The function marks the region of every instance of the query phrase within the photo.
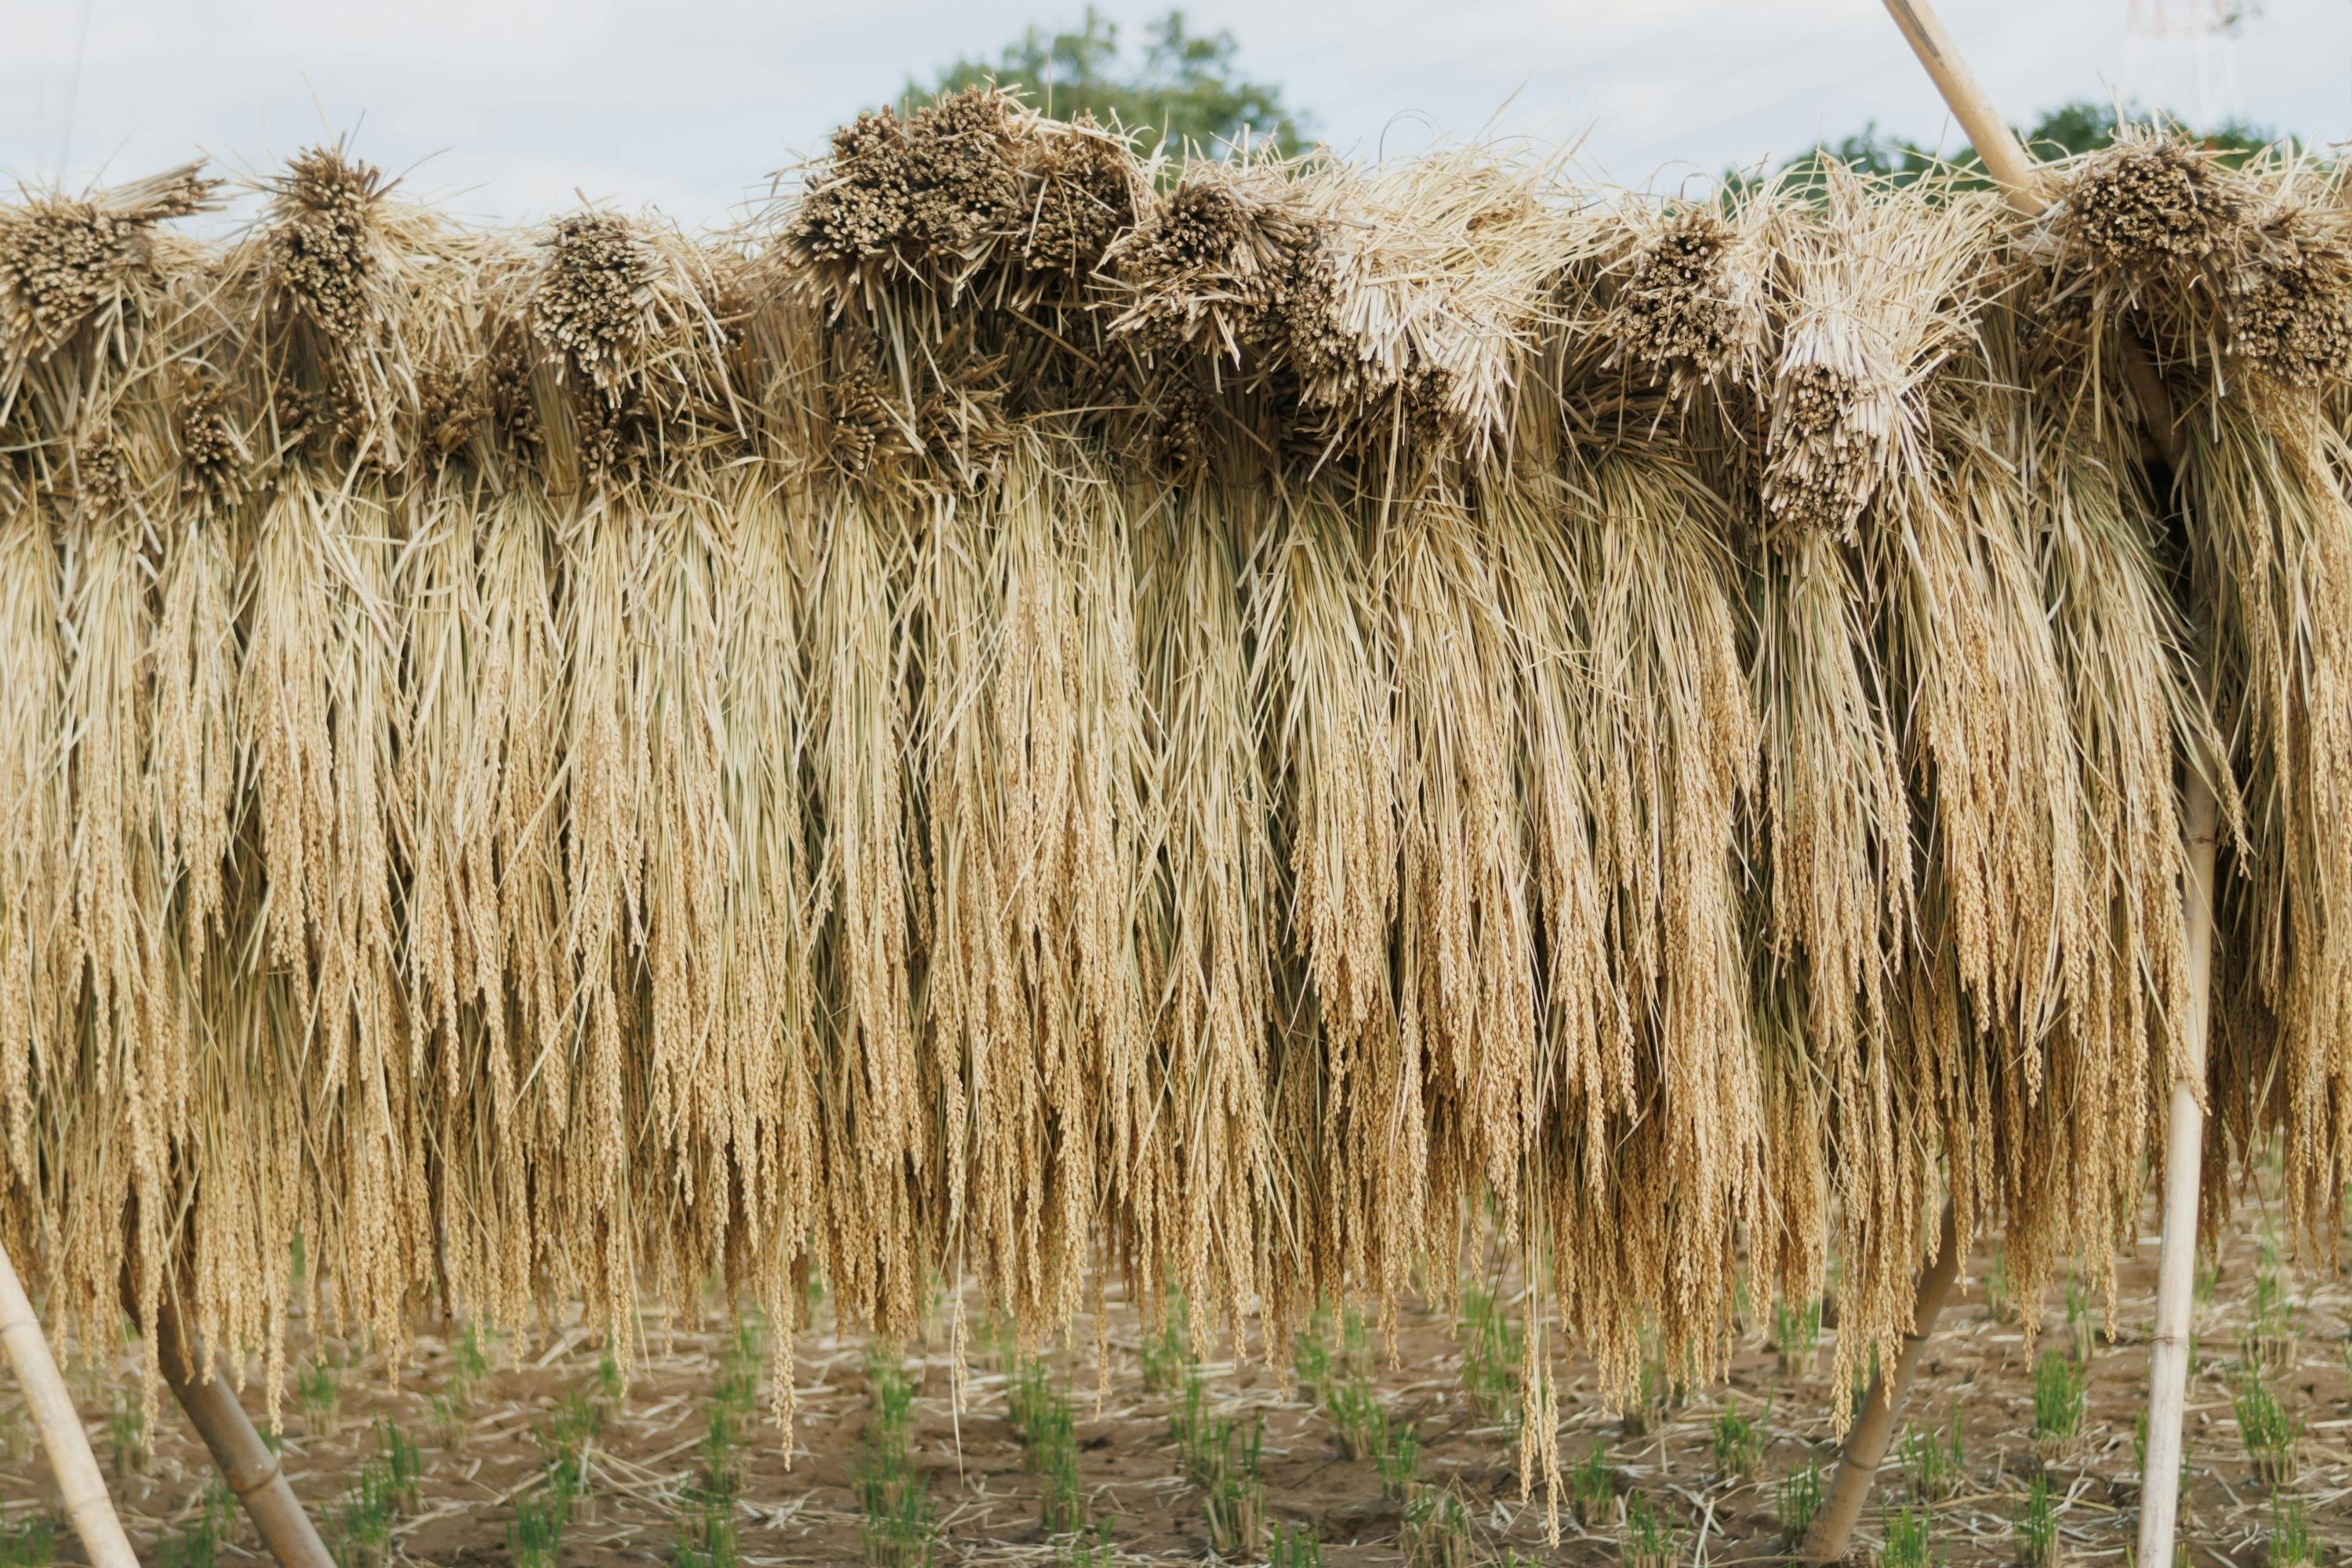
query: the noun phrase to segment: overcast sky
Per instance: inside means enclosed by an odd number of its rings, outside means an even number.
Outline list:
[[[531,220],[589,198],[658,207],[689,224],[723,221],[777,169],[820,144],[831,126],[960,53],[991,54],[1027,26],[1075,23],[1085,0],[903,0],[814,5],[801,0],[404,0],[399,6],[323,0],[0,0],[0,171],[37,183],[135,176],[202,150],[235,169],[264,168],[312,139],[357,126],[356,150],[470,216]],[[1488,128],[1581,142],[1587,166],[1629,184],[1659,183],[1797,151],[1876,121],[1888,131],[1933,142],[1955,140],[1937,99],[1876,0],[1304,0],[1286,5],[1194,0],[1195,21],[1235,33],[1249,74],[1283,83],[1332,147],[1363,156]],[[1998,103],[2016,121],[2070,98],[2121,99],[2248,118],[2325,142],[2352,138],[2352,0],[2267,0],[2228,44],[2149,37],[2130,18],[2190,11],[2196,0],[1942,0],[1942,16]],[[1165,0],[1103,4],[1130,38]]]

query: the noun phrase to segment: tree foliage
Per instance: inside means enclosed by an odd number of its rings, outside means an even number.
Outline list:
[[[929,86],[909,80],[905,97],[918,107],[952,91],[988,82],[1024,89],[1035,104],[1064,119],[1086,111],[1100,121],[1167,142],[1172,150],[1189,143],[1213,154],[1244,144],[1272,141],[1290,151],[1303,146],[1312,127],[1309,118],[1287,103],[1280,86],[1246,79],[1238,64],[1238,43],[1231,32],[1196,33],[1182,9],[1173,9],[1146,25],[1139,59],[1121,47],[1118,25],[1089,5],[1076,30],[1028,29],[993,60],[964,57],[940,69]]]
[[[1800,186],[1815,182],[1832,162],[1906,185],[1940,169],[1958,172],[1960,187],[1990,185],[1974,148],[1964,145],[1949,154],[1901,138],[1885,137],[1874,121],[1834,144],[1822,143],[1789,161],[1785,169]],[[2088,100],[2074,100],[2049,110],[2020,135],[2031,153],[2044,162],[2111,146],[2122,124],[2145,121],[2151,117],[2137,110],[2120,115],[2116,108]],[[2276,139],[2270,131],[2242,121],[2232,121],[2197,138],[2205,146],[2222,153],[2222,162],[2234,165]],[[1753,175],[1739,175],[1727,183],[1753,184]],[[2174,117],[2159,114],[2155,119],[2169,122]]]

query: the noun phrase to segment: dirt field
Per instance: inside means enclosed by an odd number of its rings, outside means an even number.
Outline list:
[[[801,1343],[799,1438],[789,1470],[765,1422],[763,1371],[730,1324],[669,1336],[652,1320],[646,1364],[617,1400],[594,1338],[578,1331],[481,1347],[481,1370],[469,1377],[466,1341],[426,1335],[393,1388],[380,1360],[354,1345],[298,1342],[284,1447],[294,1484],[347,1563],[631,1564],[1004,1563],[1096,1564],[1227,1560],[1327,1564],[1562,1563],[1666,1564],[1768,1561],[1785,1554],[1780,1521],[1811,1463],[1829,1472],[1830,1330],[1784,1370],[1769,1311],[1739,1342],[1731,1384],[1665,1400],[1646,1424],[1602,1417],[1584,1366],[1561,1391],[1563,1458],[1584,1472],[1588,1524],[1563,1507],[1559,1546],[1547,1546],[1542,1507],[1518,1503],[1507,1330],[1410,1311],[1393,1346],[1328,1323],[1286,1396],[1262,1362],[1235,1368],[1221,1344],[1198,1363],[1114,1307],[1108,1394],[1098,1405],[1091,1324],[1038,1364],[982,1336],[971,1354],[965,1407],[952,1408],[944,1335],[904,1357],[904,1415],[880,1414],[892,1375],[823,1312]],[[1864,1533],[1891,1565],[2020,1562],[2020,1516],[2040,1475],[2063,1561],[2127,1562],[2155,1247],[2128,1265],[2116,1339],[2089,1344],[2079,1435],[2035,1439],[2037,1365],[2049,1408],[2063,1409],[2074,1342],[2062,1300],[2033,1353],[2000,1301],[1996,1254],[1981,1252],[1928,1354],[1903,1426],[1916,1436],[1883,1470]],[[2299,1509],[2317,1563],[2352,1557],[2352,1276],[2264,1260],[2259,1214],[2248,1214],[2210,1272],[2190,1402],[2186,1533],[2195,1563],[2273,1562],[2273,1531]],[[249,1528],[219,1498],[200,1447],[168,1402],[152,1435],[130,1432],[128,1356],[70,1369],[91,1435],[143,1557],[180,1568],[260,1559]],[[15,1387],[0,1390],[0,1568],[45,1561],[48,1478]],[[2295,1434],[2291,1479],[2273,1489],[2249,1458],[2239,1421],[2252,1364]],[[413,1483],[386,1458],[387,1421],[422,1471]],[[1051,1532],[1041,1514],[1055,1499],[1086,1533]],[[60,1528],[54,1560],[81,1560]],[[898,1510],[898,1535],[868,1520]]]

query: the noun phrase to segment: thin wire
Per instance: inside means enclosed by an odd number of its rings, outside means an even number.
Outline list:
[[[66,100],[64,121],[61,132],[57,171],[60,182],[67,176],[69,162],[71,140],[77,109],[79,80],[81,77],[94,0],[80,0],[73,67]]]

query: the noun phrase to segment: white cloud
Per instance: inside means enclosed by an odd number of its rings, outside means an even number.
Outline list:
[[[320,133],[360,124],[358,150],[432,191],[465,190],[460,209],[483,216],[531,217],[573,205],[577,190],[632,205],[656,204],[686,222],[715,221],[845,116],[957,54],[991,52],[1026,26],[1075,20],[1084,0],[891,0],[858,8],[698,0],[658,5],[596,0],[414,0],[398,7],[299,0],[258,0],[238,6],[153,0],[0,0],[0,166],[34,180],[58,178],[71,107],[68,182],[157,167],[201,148],[241,167],[264,167]],[[1929,142],[1950,138],[1941,107],[1875,0],[1592,0],[1565,7],[1554,0],[1313,0],[1284,6],[1193,0],[1195,20],[1236,32],[1251,73],[1283,82],[1338,147],[1362,155],[1496,125],[1560,139],[1583,134],[1586,163],[1632,182],[1788,153],[1869,122]],[[1945,0],[1944,18],[1999,103],[2019,119],[2069,98],[2137,95],[2194,111],[2199,85],[2193,48],[2136,43],[2126,36],[2126,0]],[[2352,0],[2272,0],[2227,54],[2240,106],[2254,120],[2327,140],[2352,134]],[[1106,8],[1133,29],[1166,0],[1117,0]]]

